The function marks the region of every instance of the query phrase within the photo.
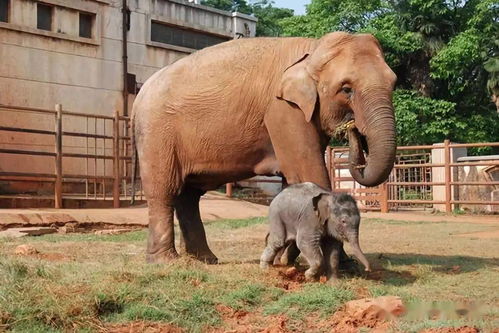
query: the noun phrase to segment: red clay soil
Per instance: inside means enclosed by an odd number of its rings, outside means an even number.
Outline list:
[[[36,258],[54,262],[65,261],[69,261],[73,259],[68,256],[61,253],[54,252],[46,253],[41,253],[35,248],[29,244],[24,244],[17,246],[14,250],[14,255],[36,257]]]
[[[336,312],[328,323],[332,329],[331,332],[358,333],[360,328],[370,328],[372,332],[386,332],[390,326],[390,323],[387,319],[385,313],[373,307],[365,311],[358,313],[350,313],[343,309]]]
[[[278,277],[279,277],[278,282],[274,285],[277,287],[289,291],[300,289],[305,281],[305,276],[303,271],[299,271],[294,267],[278,266],[275,271]]]
[[[474,327],[464,326],[462,327],[456,327],[442,328],[438,328],[426,329],[420,332],[421,333],[478,333],[481,331],[480,330]]]
[[[215,307],[220,314],[224,323],[224,327],[216,328],[212,328],[206,331],[212,333],[226,332],[243,333],[257,332],[262,333],[285,333],[289,331],[286,329],[287,318],[281,315],[277,316],[263,317],[258,313],[253,313],[234,309],[220,304]]]
[[[100,332],[107,333],[180,333],[185,332],[180,328],[170,324],[160,323],[152,323],[140,321],[135,322],[109,325],[101,329]]]

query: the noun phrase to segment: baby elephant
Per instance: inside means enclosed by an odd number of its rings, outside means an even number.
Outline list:
[[[269,214],[270,231],[267,240],[266,247],[260,259],[260,266],[265,269],[272,263],[277,253],[291,242],[296,240],[296,245],[308,262],[310,267],[305,273],[307,280],[316,277],[324,268],[328,277],[337,278],[340,252],[343,240],[349,242],[355,256],[365,267],[366,271],[370,270],[369,264],[359,245],[359,231],[360,215],[355,200],[348,194],[334,194],[312,183],[308,182],[289,186],[276,196],[270,205]]]

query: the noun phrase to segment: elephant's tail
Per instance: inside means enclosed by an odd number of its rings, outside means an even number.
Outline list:
[[[132,158],[131,163],[132,163],[131,168],[131,204],[132,206],[135,202],[135,184],[137,169],[137,151],[135,141],[135,140],[135,139],[134,116],[133,118],[132,116],[130,125],[131,131],[130,138],[132,154]]]

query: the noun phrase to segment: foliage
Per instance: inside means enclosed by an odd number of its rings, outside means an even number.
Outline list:
[[[285,36],[319,37],[331,31],[366,32],[376,36],[383,48],[387,62],[395,72],[398,78],[394,100],[397,117],[400,144],[428,144],[448,139],[459,142],[496,141],[499,136],[499,120],[490,97],[499,95],[499,32],[498,15],[499,7],[496,0],[469,0],[457,1],[435,0],[312,0],[305,15],[286,18],[280,21]]]
[[[428,143],[441,142],[452,133],[464,129],[465,125],[456,118],[454,103],[442,100],[438,100],[420,96],[415,91],[405,90],[395,90],[393,97],[393,101],[395,106],[395,113],[397,121],[396,125],[399,145],[417,145],[423,143]]]
[[[282,35],[282,28],[279,21],[285,18],[293,16],[293,10],[285,8],[272,7],[273,2],[269,0],[260,0],[252,4],[253,13],[258,19],[256,30],[256,36],[278,36]]]
[[[293,11],[292,9],[273,7],[273,1],[269,0],[259,0],[249,3],[244,0],[203,0],[202,4],[226,11],[239,12],[246,14],[253,14],[258,20],[256,31],[256,36],[280,36],[282,33],[282,27],[277,23],[282,19],[293,16]]]

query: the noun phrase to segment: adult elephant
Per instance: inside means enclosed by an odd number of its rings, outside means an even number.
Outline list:
[[[289,184],[309,181],[330,189],[330,183],[324,160],[324,151],[330,138],[339,126],[351,120],[355,120],[355,128],[349,130],[351,172],[356,181],[367,186],[379,185],[387,178],[393,166],[396,148],[394,118],[391,96],[396,77],[385,61],[379,44],[373,36],[366,34],[354,35],[335,31],[319,39],[297,38],[258,38],[234,40],[198,51],[157,72],[144,84],[133,106],[133,125],[143,187],[148,202],[149,228],[147,258],[148,262],[164,262],[178,256],[174,243],[173,212],[177,215],[185,244],[186,252],[206,262],[215,263],[217,259],[208,246],[199,211],[199,199],[205,192],[226,183],[244,179],[257,175],[284,175]]]

